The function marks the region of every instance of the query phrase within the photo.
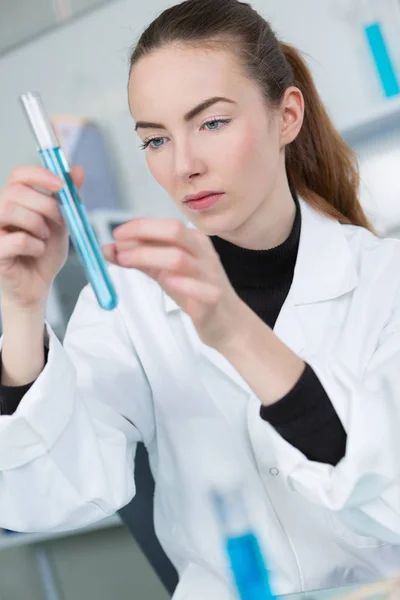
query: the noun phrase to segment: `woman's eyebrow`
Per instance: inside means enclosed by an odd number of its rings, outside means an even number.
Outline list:
[[[189,122],[204,110],[208,108],[214,104],[218,102],[226,102],[234,104],[238,104],[233,100],[223,97],[216,96],[205,100],[190,110],[184,117],[185,122]],[[160,123],[149,122],[145,121],[138,121],[135,127],[136,132],[140,128],[146,128],[167,129],[164,125]]]

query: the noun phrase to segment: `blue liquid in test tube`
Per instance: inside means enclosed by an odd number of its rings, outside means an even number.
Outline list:
[[[221,526],[225,542],[225,547],[239,598],[243,600],[273,600],[274,596],[271,590],[268,570],[256,536],[251,528],[240,488],[233,488],[222,491],[215,491],[212,495]]]
[[[394,68],[383,33],[381,25],[379,22],[373,22],[364,27],[365,32],[374,60],[386,97],[392,97],[398,95],[400,91],[399,83]]]

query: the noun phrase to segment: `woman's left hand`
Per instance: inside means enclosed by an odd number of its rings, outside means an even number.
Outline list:
[[[235,329],[240,322],[244,304],[231,285],[210,239],[202,231],[188,228],[179,220],[163,218],[135,218],[116,228],[113,232],[115,243],[105,245],[102,249],[105,257],[108,261],[121,267],[138,269],[154,279],[163,289],[191,318],[202,341],[215,348],[228,343],[230,338],[235,335]]]

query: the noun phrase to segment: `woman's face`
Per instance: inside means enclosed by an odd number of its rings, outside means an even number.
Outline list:
[[[152,174],[178,207],[193,224],[210,235],[233,232],[255,216],[281,182],[284,166],[280,116],[267,107],[258,86],[243,74],[233,54],[229,52],[175,46],[164,48],[139,60],[132,70],[129,85],[130,108],[141,140],[145,145],[146,159]],[[185,202],[186,195],[194,195],[205,191],[223,192],[216,204],[204,210],[192,210]],[[209,99],[208,105],[202,110],[193,110]],[[214,98],[225,98],[213,102]]]

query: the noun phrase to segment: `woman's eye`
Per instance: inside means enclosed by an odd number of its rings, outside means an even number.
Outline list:
[[[214,119],[212,120],[207,122],[203,124],[204,128],[206,125],[209,131],[214,131],[219,129],[225,124],[229,123],[231,119]]]
[[[160,137],[161,138],[153,138],[144,142],[141,146],[142,149],[146,149],[148,146],[153,149],[157,149],[163,146],[164,145],[163,143],[159,144],[160,141],[163,142],[164,138]]]

